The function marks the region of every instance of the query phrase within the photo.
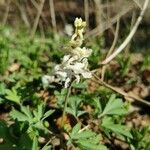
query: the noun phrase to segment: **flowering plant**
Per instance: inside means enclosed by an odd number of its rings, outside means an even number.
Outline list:
[[[61,64],[56,65],[54,68],[53,75],[49,76],[50,75],[45,75],[42,77],[42,81],[45,86],[49,84],[50,83],[55,82],[60,84],[64,84],[65,89],[66,88],[69,87],[70,83],[75,80],[77,84],[78,82],[79,84],[81,76],[84,78],[91,78],[92,76],[91,72],[88,69],[88,57],[91,55],[92,51],[91,49],[87,49],[86,47],[81,47],[84,39],[83,36],[84,29],[86,25],[86,22],[82,21],[82,19],[80,18],[76,18],[74,24],[75,28],[75,32],[72,36],[70,42],[69,40],[69,44],[63,49],[67,51],[62,60]]]

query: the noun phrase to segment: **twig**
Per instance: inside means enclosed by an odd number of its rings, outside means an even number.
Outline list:
[[[3,22],[2,24],[5,25],[7,21],[8,16],[10,7],[10,0],[7,1],[9,2],[5,5],[8,5],[6,7],[6,11],[4,15]]]
[[[27,16],[26,11],[24,5],[26,4],[23,2],[19,4],[19,2],[17,1],[13,1],[17,6],[19,8],[21,15],[21,17],[27,27],[30,28],[30,24],[28,19]]]
[[[89,1],[88,0],[84,0],[84,13],[85,19],[87,26],[87,28],[86,28],[88,32],[89,28]]]
[[[125,40],[114,53],[104,60],[101,64],[105,65],[106,64],[107,64],[119,54],[127,45],[133,37],[139,25],[140,24],[143,17],[146,9],[148,5],[149,1],[150,0],[145,0],[143,7],[143,9],[142,9],[140,14],[134,26],[129,34]]]
[[[102,0],[94,0],[95,6],[95,18],[98,32],[101,33],[100,35],[104,32],[101,32],[103,19],[102,16],[102,10],[101,6],[102,4]]]
[[[150,102],[147,101],[142,99],[135,95],[129,94],[120,89],[121,88],[114,87],[101,80],[96,74],[93,74],[93,76],[97,79],[93,81],[97,82],[95,83],[99,83],[99,84],[104,86],[122,95],[126,98],[131,98],[129,99],[135,100],[144,104],[148,106],[150,106]]]
[[[106,56],[106,59],[109,55],[110,57],[110,55],[113,51],[117,42],[119,30],[119,25],[120,23],[119,18],[117,22],[116,29],[114,39],[111,47]],[[104,79],[105,71],[106,69],[106,65],[102,67],[101,78],[102,82]]]
[[[35,0],[31,0],[32,3],[37,10],[39,10],[39,6],[37,2]],[[46,20],[44,15],[42,11],[41,14],[42,15],[40,15],[43,20],[47,25],[48,23],[48,21]]]
[[[88,125],[86,126],[80,130],[79,131],[78,133],[80,133],[88,129],[89,129],[90,125]]]
[[[49,0],[50,11],[52,23],[53,30],[56,31],[57,27],[56,26],[56,19],[55,15],[54,2],[53,0]]]
[[[140,3],[136,0],[132,0],[134,1],[134,4],[135,2],[137,6],[141,9],[142,9],[142,7]]]
[[[45,0],[41,0],[41,3],[38,10],[37,15],[35,19],[33,27],[31,33],[31,38],[32,40],[34,36],[37,28],[38,24],[41,14],[44,4]]]
[[[39,22],[40,29],[41,33],[41,40],[43,41],[45,38],[44,28],[42,22]]]
[[[117,22],[118,18],[120,18],[124,15],[130,11],[134,8],[134,5],[130,5],[129,7],[122,10],[121,12],[111,19],[110,20],[108,25],[108,21],[105,21],[105,22],[101,24],[101,29],[99,30],[100,27],[98,26],[94,29],[88,32],[85,36],[85,38],[88,38],[92,36],[93,37],[94,37],[101,34],[106,30],[110,28],[113,24]]]
[[[120,26],[119,27],[120,23],[120,19],[118,17],[116,28],[114,39],[111,47],[110,50],[109,50],[107,55],[106,58],[111,55],[112,51],[113,52],[118,39],[119,28]]]
[[[133,10],[132,17],[130,28],[130,33],[135,23],[136,19],[136,12],[134,11]],[[131,44],[131,42],[129,42],[125,49],[125,56],[128,56],[129,51]]]

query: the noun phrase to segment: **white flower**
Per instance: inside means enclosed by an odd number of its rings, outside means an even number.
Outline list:
[[[74,26],[77,28],[80,28],[78,27],[83,28],[86,26],[86,22],[84,20],[83,22],[81,18],[76,18],[74,22]]]
[[[42,78],[42,82],[45,87],[47,87],[49,84],[50,83],[54,81],[54,76],[52,76],[44,75]]]
[[[76,27],[75,32],[72,37],[71,40],[66,48],[69,52],[69,54],[64,56],[61,64],[57,65],[54,67],[54,71],[52,76],[43,76],[42,79],[43,84],[48,84],[54,82],[61,84],[65,84],[64,85],[65,88],[69,87],[70,83],[74,80],[77,82],[75,83],[79,83],[80,81],[81,76],[86,79],[89,78],[93,77],[92,76],[91,72],[88,69],[88,57],[91,55],[92,51],[91,49],[88,49],[84,47],[83,48],[81,47],[83,40],[83,34],[84,28],[86,25],[86,23],[82,21],[82,19],[77,17],[74,23],[75,27]]]
[[[72,53],[73,55],[77,55],[79,59],[81,59],[86,58],[90,56],[92,52],[92,49],[88,49],[84,47],[82,48],[78,47],[74,49],[73,48]]]

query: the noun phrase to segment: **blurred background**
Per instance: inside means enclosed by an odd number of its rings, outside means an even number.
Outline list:
[[[118,18],[120,18],[120,28],[119,37],[123,39],[127,35],[139,14],[144,1],[142,0],[83,0],[0,0],[0,24],[6,26],[10,26],[14,29],[22,28],[26,29],[31,37],[32,39],[36,31],[41,32],[41,36],[44,36],[48,32],[52,32],[52,31],[64,33],[70,35],[72,31],[72,25],[76,17],[80,17],[87,21],[87,29],[86,33],[88,38],[99,36],[103,36],[105,40],[105,46],[110,46],[114,37],[115,28],[114,26],[116,23]],[[150,3],[144,17],[144,18],[136,34],[135,35],[133,40],[136,44],[133,46],[138,46],[143,49],[143,43],[146,48],[150,47],[150,42],[147,41],[150,36]]]
[[[71,0],[0,0],[0,73],[5,74],[6,78],[11,75],[10,81],[17,80],[15,75],[9,73],[21,68],[22,75],[29,74],[31,79],[37,78],[41,76],[41,74],[50,73],[55,63],[59,63],[61,58],[64,54],[63,47],[69,41],[74,29],[73,23],[76,17],[80,17],[86,21],[87,25],[85,33],[85,38],[84,45],[94,50],[90,59],[91,69],[97,68],[99,62],[105,59],[105,54],[113,44],[113,49],[117,48],[124,40],[130,32],[136,21],[142,9],[144,1],[142,0]],[[150,49],[150,44],[149,40],[150,36],[150,4],[149,4],[142,21],[138,29],[133,38],[122,53],[126,62],[129,62],[128,57],[130,57],[130,52],[139,53],[138,56],[135,54],[131,60],[137,59],[143,64],[150,65],[150,59],[149,55]],[[24,68],[28,71],[22,71]],[[142,58],[144,53],[144,59]],[[125,65],[128,69],[128,65]]]
[[[119,47],[129,34],[139,16],[145,0],[0,0],[0,119],[4,120],[8,123],[10,119],[8,114],[15,105],[14,102],[19,99],[25,106],[29,105],[36,108],[43,101],[54,108],[59,101],[57,101],[57,95],[54,90],[58,90],[58,96],[62,96],[61,87],[57,85],[50,84],[48,90],[44,88],[41,81],[41,77],[44,75],[50,75],[53,71],[54,66],[60,62],[65,53],[63,48],[70,40],[71,35],[74,31],[74,21],[76,17],[80,17],[86,21],[87,25],[84,38],[85,38],[83,45],[93,50],[92,54],[89,58],[89,69],[92,70],[96,69],[96,74],[108,84],[122,90],[128,94],[136,96],[136,99],[142,98],[148,102],[150,102],[150,22],[150,3],[136,32],[133,38],[121,53],[112,61],[108,64],[106,68],[101,66],[100,64],[106,57],[111,49],[111,53],[118,47]],[[93,107],[93,100],[100,95],[100,99],[108,101],[108,97],[112,92],[103,86],[100,86],[91,80],[82,83],[73,90],[75,96],[81,90],[81,98],[85,93],[85,99],[87,104],[83,105],[83,110],[88,110],[91,114]],[[129,114],[129,119],[124,119],[127,123],[132,121],[133,127],[134,129],[144,127],[142,126],[150,125],[150,117],[149,104],[147,106],[137,101],[132,101],[128,100],[135,105],[131,111],[136,113]],[[142,143],[146,143],[139,138],[137,144]],[[90,97],[86,96],[88,92],[93,94]],[[89,123],[87,118],[85,118],[87,123]],[[141,132],[147,132],[145,129]],[[4,145],[8,146],[6,141]],[[138,149],[144,149],[142,146]],[[9,102],[8,100],[12,101],[13,103]],[[18,144],[18,137],[16,142]],[[27,145],[23,139],[22,141]],[[145,139],[149,142],[148,138]],[[110,146],[114,147],[111,143]],[[55,120],[55,114],[53,119]],[[120,145],[122,148],[122,142]],[[60,114],[58,110],[58,115]],[[6,135],[4,131],[4,136]]]

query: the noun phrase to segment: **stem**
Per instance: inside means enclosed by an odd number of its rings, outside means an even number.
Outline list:
[[[117,49],[114,53],[113,53],[100,64],[106,65],[107,64],[113,59],[123,50],[124,50],[124,49],[129,43],[133,37],[136,32],[138,27],[142,20],[145,12],[148,6],[149,0],[145,0],[143,7],[139,16],[136,21],[136,22],[133,27],[129,34],[124,41]]]
[[[135,100],[148,106],[150,106],[150,102],[146,101],[147,100],[142,99],[136,95],[127,93],[121,89],[117,87],[114,87],[101,80],[97,75],[93,73],[93,75],[96,79],[97,80],[93,80],[94,82],[99,83],[99,84],[104,86],[112,90],[113,91],[118,93],[122,95],[126,98],[133,100]]]
[[[64,121],[66,113],[67,104],[69,99],[69,96],[71,91],[72,83],[73,83],[72,81],[67,89],[67,92],[65,98],[65,102],[63,111],[62,120],[61,127],[65,126],[64,125]]]
[[[106,56],[106,58],[109,57],[114,50],[115,46],[117,42],[119,32],[119,28],[120,22],[119,17],[117,23],[116,27],[114,39],[111,47],[108,52]],[[102,82],[104,80],[105,72],[107,68],[106,64],[105,66],[102,67],[102,71],[101,76]]]

